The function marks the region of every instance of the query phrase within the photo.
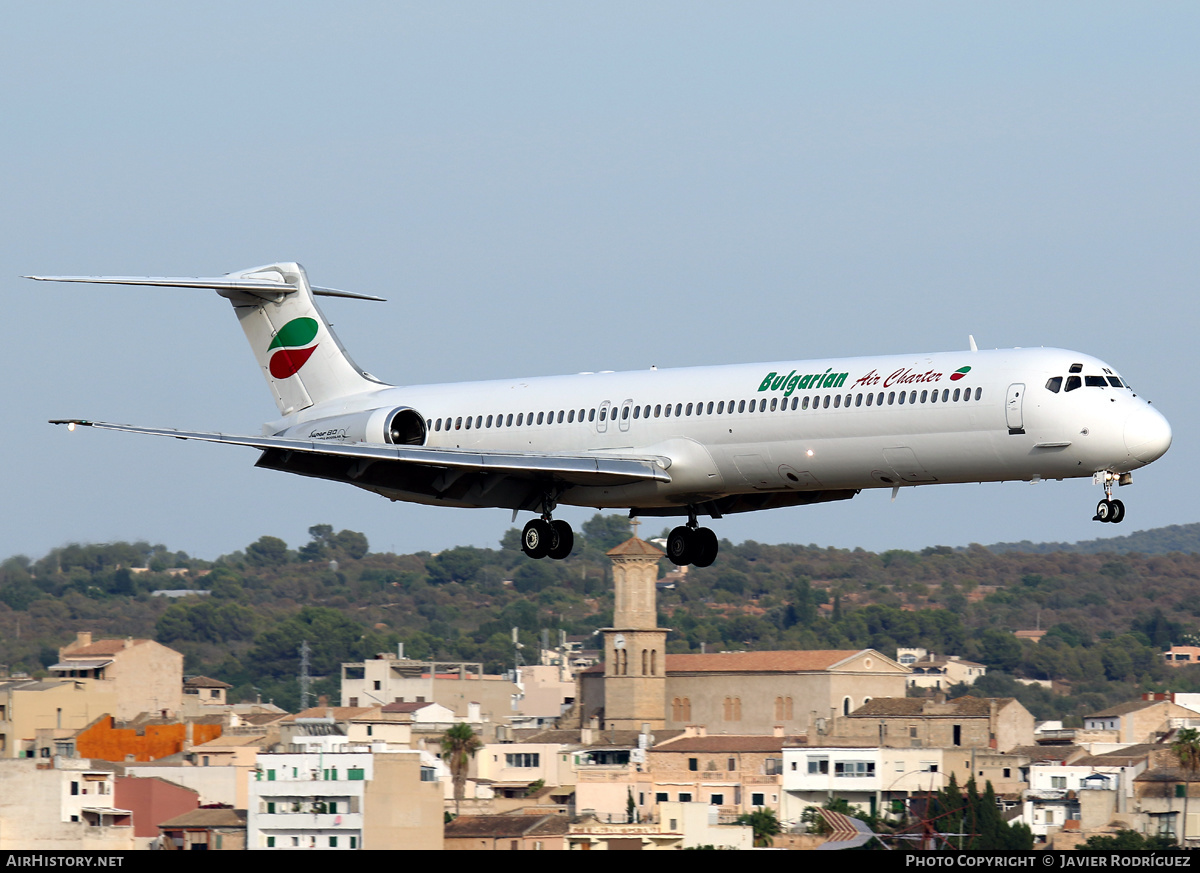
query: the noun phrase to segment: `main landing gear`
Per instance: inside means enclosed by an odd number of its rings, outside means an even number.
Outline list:
[[[688,524],[674,528],[668,536],[667,545],[667,557],[673,563],[680,566],[691,564],[700,567],[707,567],[714,563],[719,551],[718,539],[711,529],[699,527],[695,513],[690,511]]]
[[[1122,500],[1112,498],[1112,489],[1114,480],[1122,484],[1127,484],[1132,480],[1129,473],[1119,475],[1108,472],[1102,474],[1095,474],[1098,480],[1102,475],[1105,494],[1105,498],[1097,504],[1094,521],[1110,523],[1120,523],[1124,519],[1126,510]]]
[[[571,553],[573,546],[573,532],[569,523],[561,520],[552,520],[547,512],[541,518],[533,519],[525,525],[522,534],[522,550],[528,557],[536,559],[547,557],[556,560],[564,559]]]

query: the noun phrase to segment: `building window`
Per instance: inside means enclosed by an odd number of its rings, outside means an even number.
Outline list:
[[[875,766],[874,762],[868,761],[840,761],[835,763],[835,776],[850,778],[868,778],[875,776]]]
[[[751,800],[751,806],[760,807],[764,805],[764,800],[765,798],[763,793],[752,793]]]
[[[719,806],[724,805],[724,798],[723,794],[714,793],[710,795],[710,804],[712,805]]]
[[[512,754],[506,754],[506,766],[517,768],[535,768],[540,766],[540,753],[514,753]]]

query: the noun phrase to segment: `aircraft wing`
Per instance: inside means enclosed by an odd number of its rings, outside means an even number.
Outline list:
[[[648,481],[671,482],[667,469],[671,459],[657,456],[480,451],[404,445],[351,444],[266,436],[251,436],[126,425],[80,419],[58,419],[49,423],[154,435],[252,447],[264,451],[258,465],[317,477],[343,480],[381,491],[385,486],[381,480],[377,488],[372,482],[378,478],[396,482],[395,490],[412,490],[435,498],[449,493],[463,477],[491,477],[489,490],[502,480],[530,483],[556,481],[573,485],[624,485]],[[507,506],[513,501],[509,500],[491,505]],[[367,474],[377,464],[382,471]],[[400,487],[401,482],[421,487]],[[298,455],[303,461],[292,462]]]

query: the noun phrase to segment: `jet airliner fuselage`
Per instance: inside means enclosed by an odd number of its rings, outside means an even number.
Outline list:
[[[1111,497],[1112,485],[1165,453],[1172,439],[1167,420],[1127,385],[1113,367],[1089,355],[1058,349],[1017,349],[830,359],[399,387],[386,385],[353,365],[316,306],[311,294],[356,295],[311,287],[299,265],[279,264],[212,279],[160,279],[121,277],[46,277],[61,280],[215,288],[232,301],[277,402],[282,417],[264,426],[262,437],[237,437],[71,420],[94,426],[256,446],[263,450],[258,466],[355,484],[394,500],[460,507],[498,507],[539,512],[522,533],[524,549],[532,556],[566,557],[573,541],[569,526],[551,517],[556,504],[628,509],[631,515],[688,516],[668,539],[668,556],[677,563],[711,564],[717,553],[716,537],[696,517],[846,499],[866,488],[894,488],[921,484],[1094,477],[1106,486],[1095,519],[1120,522],[1125,505]]]

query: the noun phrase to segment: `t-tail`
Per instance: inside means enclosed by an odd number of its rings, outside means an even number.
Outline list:
[[[28,276],[35,280],[213,289],[230,300],[282,416],[288,416],[315,405],[388,386],[357,366],[343,347],[315,302],[314,295],[377,300],[381,298],[310,285],[303,267],[296,263],[278,263],[230,273],[222,277]]]

